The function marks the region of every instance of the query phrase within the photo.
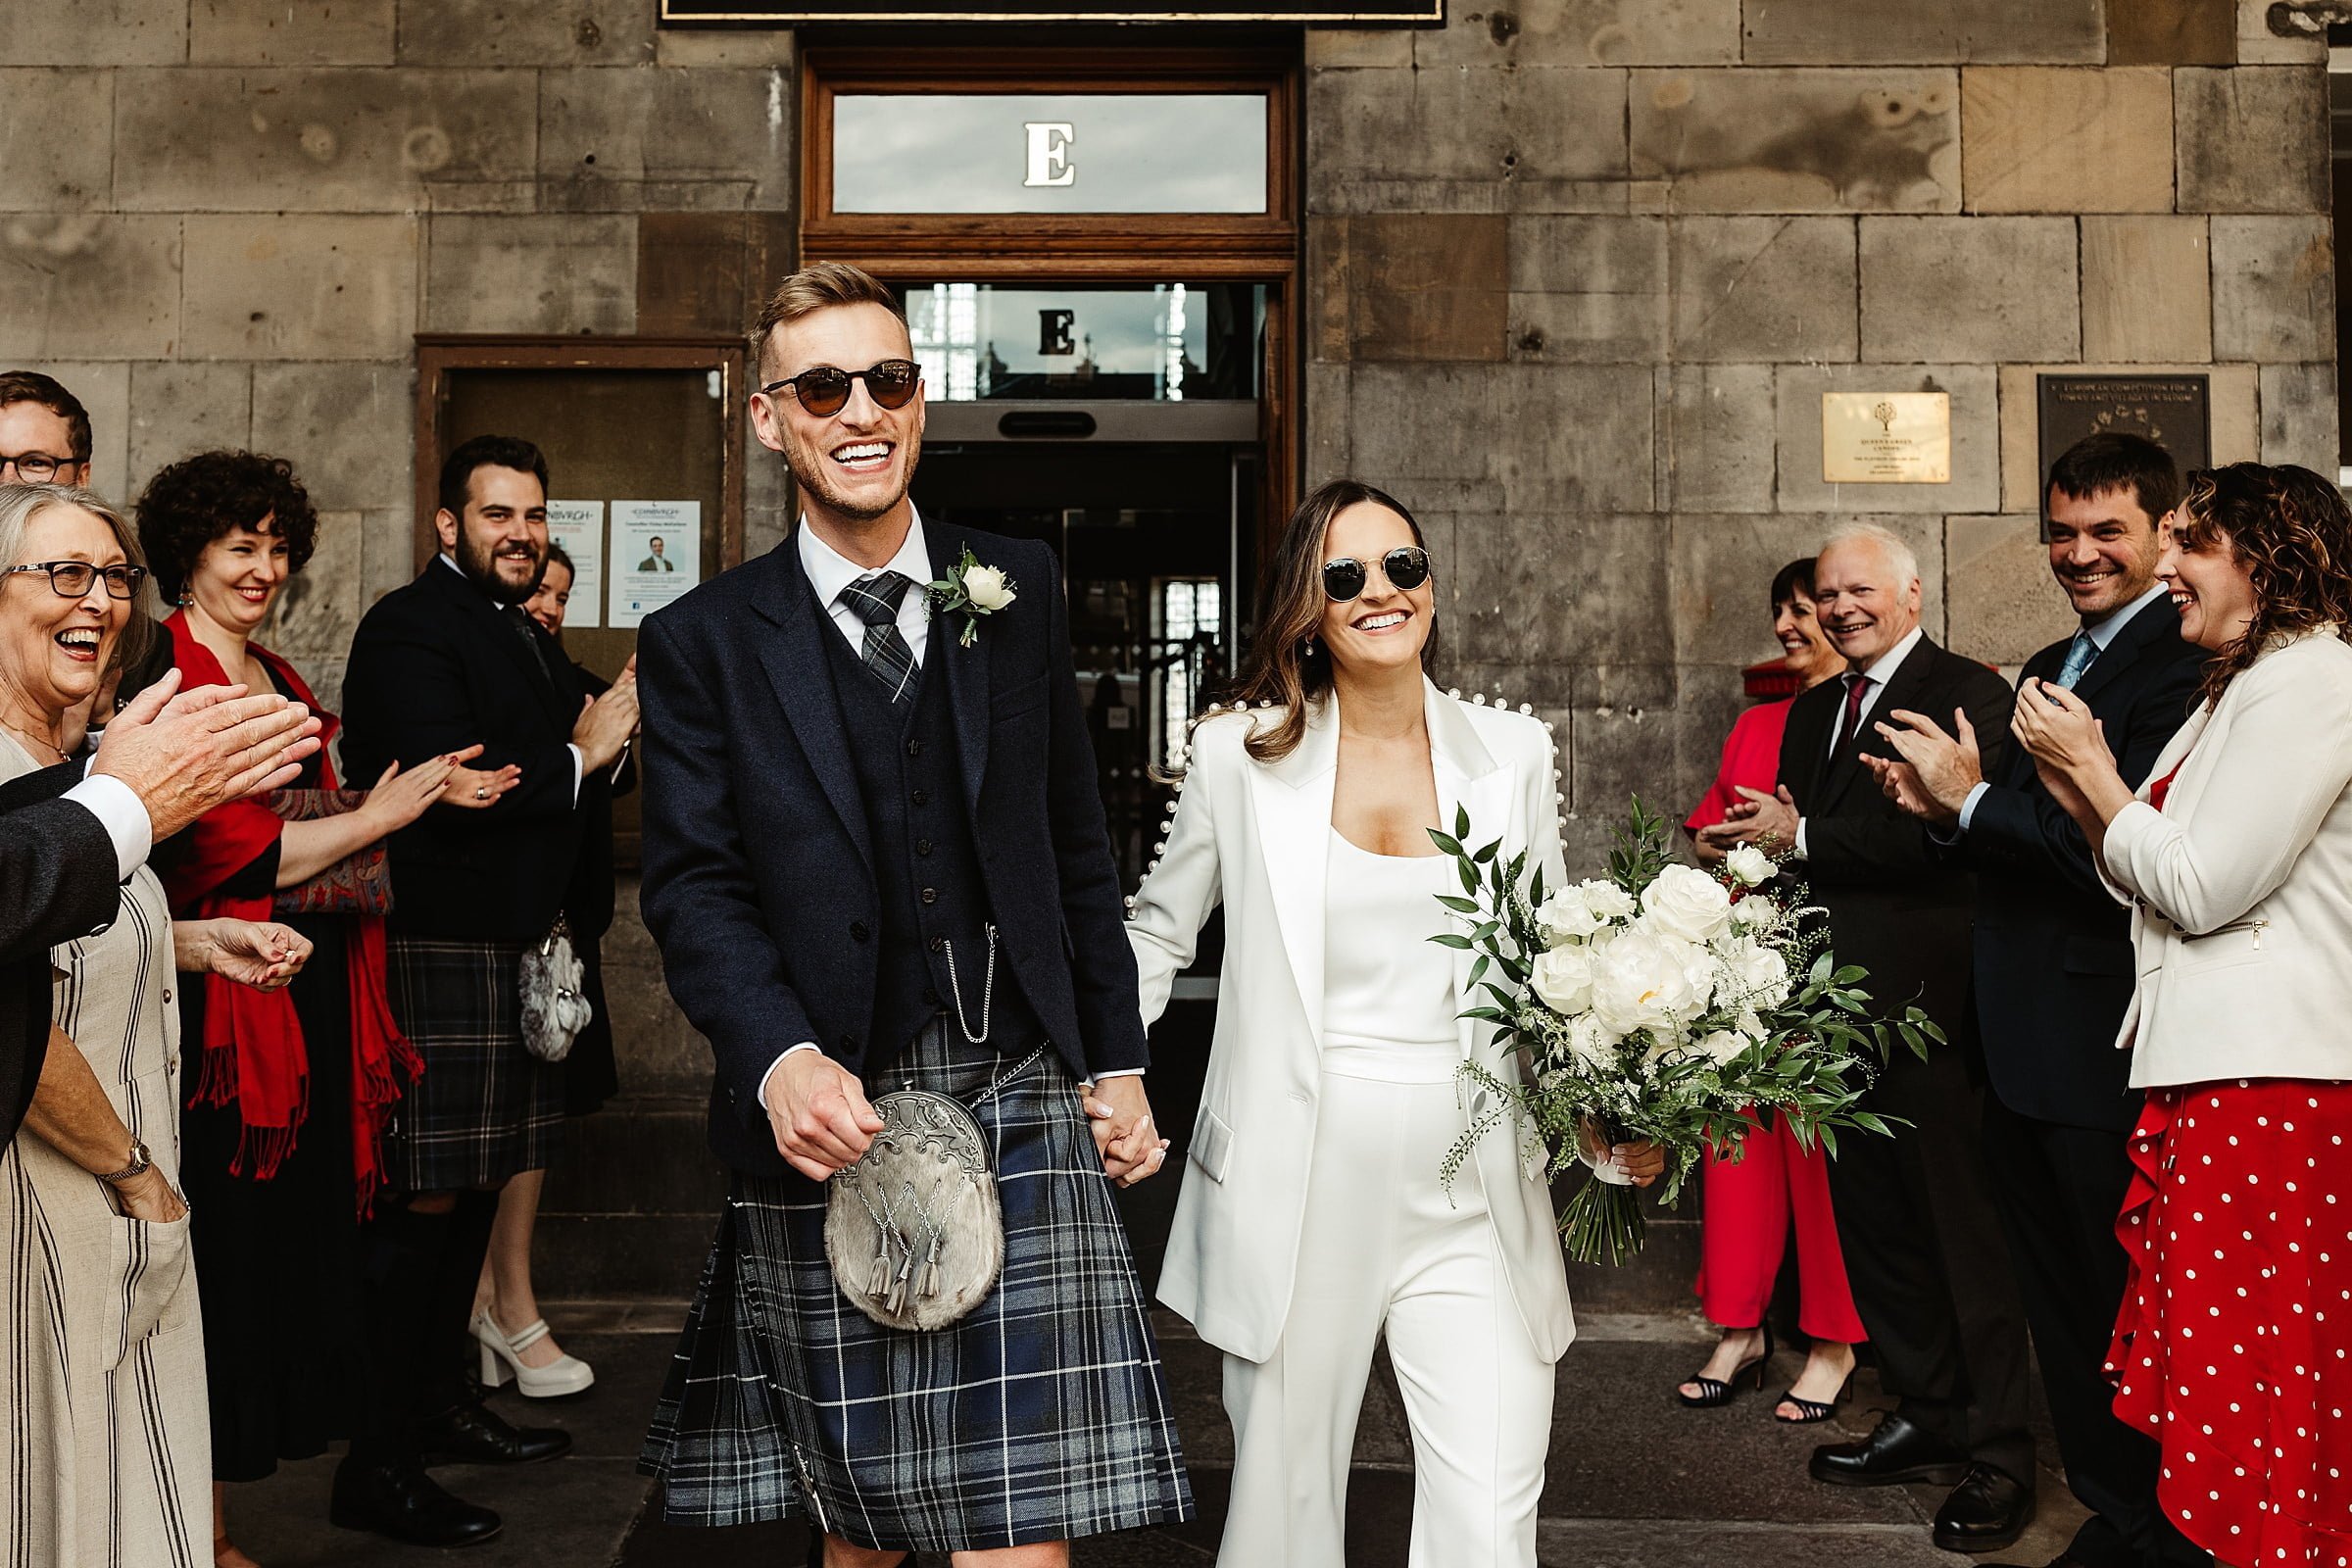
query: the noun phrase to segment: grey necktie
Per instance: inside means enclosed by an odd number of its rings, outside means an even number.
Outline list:
[[[892,703],[906,700],[917,667],[910,649],[896,622],[906,592],[912,586],[911,579],[897,571],[885,570],[860,578],[844,588],[837,597],[866,625],[860,653],[865,668],[890,691]]]
[[[2072,690],[2098,656],[2099,650],[2088,631],[2078,631],[2068,650],[2056,682],[2062,688]]]

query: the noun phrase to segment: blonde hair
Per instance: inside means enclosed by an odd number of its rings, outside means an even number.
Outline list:
[[[31,522],[42,513],[56,506],[74,507],[94,514],[108,524],[128,564],[146,569],[147,560],[134,528],[118,508],[91,489],[49,483],[15,483],[0,485],[0,564],[15,565]],[[143,594],[130,601],[122,633],[117,637],[112,667],[135,668],[145,660],[154,638],[155,622],[147,612]]]
[[[767,350],[774,330],[782,324],[827,309],[856,305],[876,305],[888,310],[904,327],[906,323],[904,308],[894,292],[883,282],[851,264],[819,261],[784,276],[764,305],[755,324],[752,339],[756,367],[763,376]]]

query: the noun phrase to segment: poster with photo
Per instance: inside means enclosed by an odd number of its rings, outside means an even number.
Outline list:
[[[548,503],[548,530],[551,543],[562,547],[573,563],[574,574],[565,609],[564,624],[570,627],[596,628],[603,624],[604,585],[605,504],[601,501],[564,501],[551,499]]]
[[[675,601],[700,582],[701,522],[699,501],[614,501],[611,504],[612,563],[609,624],[615,628],[636,628],[646,615]]]

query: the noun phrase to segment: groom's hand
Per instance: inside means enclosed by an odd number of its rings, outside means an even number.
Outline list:
[[[1085,1108],[1107,1176],[1122,1186],[1132,1186],[1158,1171],[1172,1141],[1158,1136],[1140,1074],[1106,1078],[1084,1089]]]
[[[764,1107],[780,1153],[796,1170],[819,1182],[859,1159],[884,1124],[867,1100],[857,1077],[816,1050],[788,1054],[768,1077]]]

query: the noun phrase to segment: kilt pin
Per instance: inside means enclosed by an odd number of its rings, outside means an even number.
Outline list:
[[[1082,1104],[1081,1083],[1146,1065],[1136,985],[1053,561],[1042,546],[917,521],[882,583],[800,531],[767,556],[703,586],[646,621],[639,658],[646,720],[645,908],[674,996],[715,1054],[710,1143],[730,1171],[730,1193],[639,1463],[663,1482],[668,1522],[712,1527],[798,1516],[867,1548],[950,1552],[1070,1539],[1189,1517],[1194,1505],[1144,1295]],[[870,1095],[908,1086],[952,1095],[974,1113],[990,1152],[1006,1235],[1002,1279],[973,1312],[941,1330],[902,1331],[868,1320],[837,1287],[822,1243],[827,1190],[782,1160],[760,1096],[783,1052],[805,1043],[858,1075]],[[1027,590],[963,645],[954,624],[926,625],[913,583],[941,576],[967,547]],[[858,618],[835,614],[847,587]]]

